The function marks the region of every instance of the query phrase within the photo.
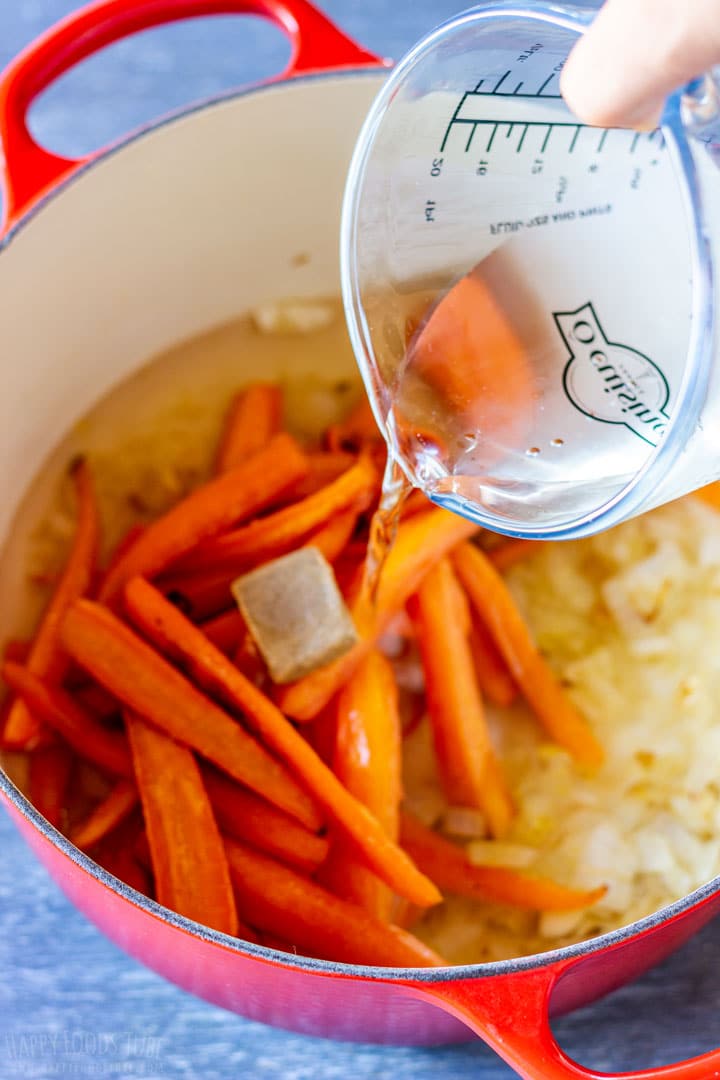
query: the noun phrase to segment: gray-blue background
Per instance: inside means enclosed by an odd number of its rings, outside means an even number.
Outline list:
[[[337,1080],[393,1077],[397,1080],[427,1080],[431,1078],[501,1080],[512,1073],[481,1044],[426,1050],[336,1044],[292,1035],[249,1022],[193,999],[128,959],[73,910],[25,848],[4,815],[0,815],[0,1077],[123,1077],[276,1080]],[[44,143],[66,154],[83,152],[192,99],[270,74],[282,68],[289,49],[278,31],[256,19],[215,18],[150,32],[111,48],[60,80],[32,111],[32,128]],[[555,1029],[565,1050],[585,1064],[606,1072],[658,1065],[714,1047],[720,1034],[720,926],[711,926],[663,967],[597,1005],[558,1022]],[[421,34],[463,5],[459,0],[324,0],[325,10],[362,44],[384,55],[397,57]],[[79,5],[70,0],[0,0],[0,66],[47,26]]]

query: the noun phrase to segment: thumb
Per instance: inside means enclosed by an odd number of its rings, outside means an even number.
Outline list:
[[[572,50],[561,76],[561,90],[569,108],[584,122],[603,127],[620,126],[651,128],[657,126],[666,97],[720,61],[720,0],[607,0],[591,27]]]

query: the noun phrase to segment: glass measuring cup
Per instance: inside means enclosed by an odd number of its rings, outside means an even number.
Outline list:
[[[718,78],[709,73],[668,101],[659,130],[648,132],[587,127],[568,112],[557,83],[566,55],[594,17],[585,10],[530,1],[521,5],[500,2],[468,10],[432,31],[394,68],[365,122],[350,168],[343,211],[341,261],[344,302],[353,346],[378,422],[401,469],[430,499],[503,534],[542,538],[589,535],[720,477],[720,368],[713,317],[720,298],[712,272],[711,237],[720,239]]]

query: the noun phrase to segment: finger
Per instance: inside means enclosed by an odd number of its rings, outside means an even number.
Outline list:
[[[570,55],[561,76],[561,90],[570,109],[584,122],[604,127],[617,126],[652,128],[658,123],[667,96],[720,61],[720,0],[607,0],[588,32],[579,40]]]

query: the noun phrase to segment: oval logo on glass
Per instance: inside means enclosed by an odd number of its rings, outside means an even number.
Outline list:
[[[563,374],[563,385],[567,397],[577,409],[592,419],[606,423],[623,425],[652,446],[658,446],[669,420],[666,410],[670,394],[668,382],[659,367],[645,355],[632,348],[609,341],[604,332],[592,304],[588,303],[574,311],[553,313],[553,317],[570,355]]]

